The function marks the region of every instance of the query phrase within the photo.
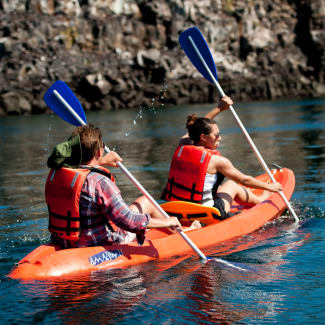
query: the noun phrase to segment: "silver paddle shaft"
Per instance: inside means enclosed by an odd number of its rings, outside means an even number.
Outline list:
[[[236,121],[244,134],[254,152],[266,173],[268,174],[273,183],[277,183],[265,162],[251,138],[238,116],[233,107],[230,105],[230,109],[236,120]],[[220,85],[213,74],[208,66],[205,61],[197,47],[191,36],[188,37],[188,38],[196,53],[200,59],[203,65],[213,81],[220,95],[224,98],[225,94]],[[286,205],[289,210],[295,219],[296,222],[300,222],[296,214],[282,191],[279,192]]]

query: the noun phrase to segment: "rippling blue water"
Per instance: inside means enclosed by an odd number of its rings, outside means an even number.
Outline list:
[[[258,102],[235,105],[236,111],[268,165],[275,163],[292,169],[296,176],[296,188],[291,201],[301,221],[298,227],[294,225],[292,217],[287,214],[249,235],[203,250],[206,255],[237,263],[246,268],[248,272],[242,272],[217,261],[203,262],[193,255],[152,262],[120,270],[107,270],[69,280],[24,283],[8,279],[6,276],[15,263],[35,248],[48,240],[46,208],[43,197],[44,183],[47,175],[46,160],[52,147],[71,133],[72,129],[55,115],[0,118],[0,273],[1,307],[0,322],[6,324],[54,324],[216,324],[324,324],[325,312],[323,305],[325,294],[324,262],[325,258],[325,221],[325,99],[299,101]],[[88,120],[105,130],[104,141],[124,158],[124,164],[152,195],[158,198],[168,173],[170,158],[179,138],[183,134],[186,115],[194,112],[204,114],[212,105],[165,108],[158,105],[149,109],[88,113]],[[230,112],[224,112],[217,119],[223,138],[221,150],[242,171],[255,175],[263,172]],[[126,200],[130,202],[140,194],[120,171],[116,170],[119,185]]]

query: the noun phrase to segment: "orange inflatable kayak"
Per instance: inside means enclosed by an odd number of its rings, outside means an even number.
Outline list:
[[[9,274],[10,278],[25,280],[39,280],[52,279],[56,277],[67,277],[109,268],[120,268],[149,261],[155,259],[194,253],[190,247],[178,233],[173,233],[167,229],[152,229],[147,232],[145,243],[140,247],[135,241],[129,244],[66,249],[62,249],[51,244],[41,245],[21,260],[17,264]],[[185,233],[197,247],[202,248],[219,244],[230,239],[250,233],[264,225],[268,221],[281,215],[287,207],[279,194],[273,192],[268,199],[259,204],[252,207],[245,206],[235,203],[232,212],[238,212],[233,216],[223,221],[218,221],[214,216],[220,212],[216,209],[185,202],[169,202],[161,205],[168,213],[179,216],[181,221],[192,220],[200,220],[205,226],[199,229],[191,230]],[[271,170],[276,180],[282,184],[284,194],[289,201],[294,190],[295,182],[294,173],[289,169],[284,169]],[[256,178],[269,183],[269,177],[265,174]],[[254,190],[258,195],[259,190]]]

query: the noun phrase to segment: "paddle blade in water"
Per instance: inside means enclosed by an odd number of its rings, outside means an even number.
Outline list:
[[[53,111],[63,119],[69,123],[78,126],[87,124],[86,117],[83,109],[79,101],[68,86],[64,82],[59,80],[54,83],[47,91],[44,96],[44,100],[50,109]]]
[[[192,63],[203,76],[209,81],[213,83],[214,82],[201,59],[203,58],[207,66],[217,81],[217,73],[215,64],[212,55],[208,46],[200,30],[196,27],[192,27],[182,32],[179,37],[179,41],[181,46],[188,57]],[[194,42],[200,54],[202,58],[200,58],[200,56],[197,52],[192,43],[190,39]]]
[[[240,271],[247,272],[248,270],[248,268],[242,264],[237,262],[229,262],[225,260],[219,258],[213,257],[208,257],[207,261],[213,261],[219,263],[221,263],[225,265],[230,267],[235,268]]]

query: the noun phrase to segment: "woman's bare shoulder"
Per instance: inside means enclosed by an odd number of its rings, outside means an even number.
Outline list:
[[[221,167],[225,166],[229,166],[229,164],[231,164],[230,160],[227,158],[223,156],[219,155],[213,155],[211,158],[212,163],[216,165],[215,166],[220,168]]]

